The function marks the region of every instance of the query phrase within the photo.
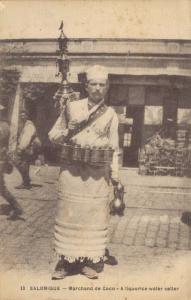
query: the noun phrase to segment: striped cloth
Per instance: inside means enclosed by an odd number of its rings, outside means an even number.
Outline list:
[[[85,258],[91,259],[94,263],[98,261],[104,256],[106,246],[109,217],[109,188],[108,183],[109,173],[107,168],[101,167],[91,166],[87,164],[79,163],[65,163],[61,168],[59,180],[59,195],[55,228],[55,249],[58,255],[63,255],[69,262],[73,262],[76,260],[83,260]]]

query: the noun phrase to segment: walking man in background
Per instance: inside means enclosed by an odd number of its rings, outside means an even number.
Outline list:
[[[61,279],[77,270],[82,274],[91,279],[98,279],[98,273],[102,272],[104,268],[104,259],[107,240],[107,235],[109,220],[109,184],[110,178],[117,182],[118,180],[118,118],[116,113],[111,107],[107,107],[103,101],[108,89],[108,74],[106,69],[101,66],[94,66],[87,71],[87,82],[86,89],[89,97],[66,104],[65,114],[61,114],[56,123],[50,132],[49,137],[52,142],[63,143],[62,149],[63,159],[61,163],[61,168],[59,180],[59,195],[55,229],[55,249],[60,258],[55,269],[52,279]],[[110,161],[103,161],[109,152],[111,154]],[[64,115],[67,115],[66,120]]]
[[[5,120],[4,115],[3,117],[4,106],[0,104],[0,194],[9,204],[11,209],[10,214],[10,219],[14,219],[22,214],[22,210],[20,206],[13,195],[9,192],[5,184],[4,175],[6,173],[11,173],[12,171],[12,165],[9,163],[7,154],[8,150],[9,137],[10,133],[9,127],[8,124]]]
[[[30,167],[30,163],[34,153],[33,152],[33,142],[36,136],[36,130],[35,126],[31,120],[29,120],[28,114],[24,109],[20,114],[20,121],[18,143],[16,154],[14,161],[15,166],[16,166],[20,173],[22,178],[22,183],[18,186],[14,187],[17,189],[30,189],[31,187],[31,180],[29,174]]]

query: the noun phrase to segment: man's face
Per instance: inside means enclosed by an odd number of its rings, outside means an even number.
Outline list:
[[[95,103],[99,103],[105,96],[108,90],[108,84],[107,80],[102,80],[104,79],[98,80],[100,79],[95,79],[93,80],[89,80],[87,84],[86,89],[88,93],[88,96],[91,101]]]

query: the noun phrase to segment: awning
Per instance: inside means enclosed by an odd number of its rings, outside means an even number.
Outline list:
[[[127,67],[111,66],[104,65],[108,68],[108,74],[115,75],[150,76],[159,76],[163,75],[170,76],[174,76],[191,77],[191,70],[187,69],[181,69],[177,67],[157,68],[137,68],[133,67],[129,68]],[[55,76],[57,71],[56,66],[22,66],[20,69],[21,75],[20,82],[32,82],[59,83],[60,81],[59,77]],[[85,72],[87,68],[92,65],[80,66],[71,65],[70,70],[69,81],[74,83],[78,83],[78,74]]]

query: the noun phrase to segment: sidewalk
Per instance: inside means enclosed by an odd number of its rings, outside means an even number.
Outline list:
[[[177,280],[171,280],[172,273],[180,276],[183,271],[184,284],[188,270],[182,269],[182,264],[187,267],[191,257],[191,231],[189,226],[181,223],[182,212],[191,211],[191,179],[185,178],[161,177],[150,177],[140,176],[133,170],[123,170],[121,174],[121,180],[125,185],[126,192],[125,196],[126,208],[124,217],[115,216],[111,218],[109,230],[109,250],[120,260],[117,267],[106,266],[96,283],[101,285],[105,282],[114,286],[118,285],[119,277],[121,284],[125,282],[141,284],[142,280],[148,277],[150,283],[165,274],[172,284]],[[4,213],[0,215],[0,231],[2,239],[0,250],[0,262],[5,278],[19,272],[19,279],[23,282],[32,280],[33,284],[38,278],[40,283],[45,282],[51,284],[50,277],[56,261],[55,255],[53,251],[53,235],[57,185],[58,169],[53,167],[44,167],[36,174],[36,169],[32,166],[31,171],[34,187],[29,191],[20,191],[12,188],[21,181],[17,171],[7,177],[7,184],[9,188],[16,196],[24,211],[23,219],[15,221],[9,221]],[[91,284],[89,280],[80,275],[73,277],[69,277],[59,285],[69,285],[77,279],[78,284]],[[5,208],[5,203],[0,197],[0,206]],[[155,274],[154,279],[151,274]]]

